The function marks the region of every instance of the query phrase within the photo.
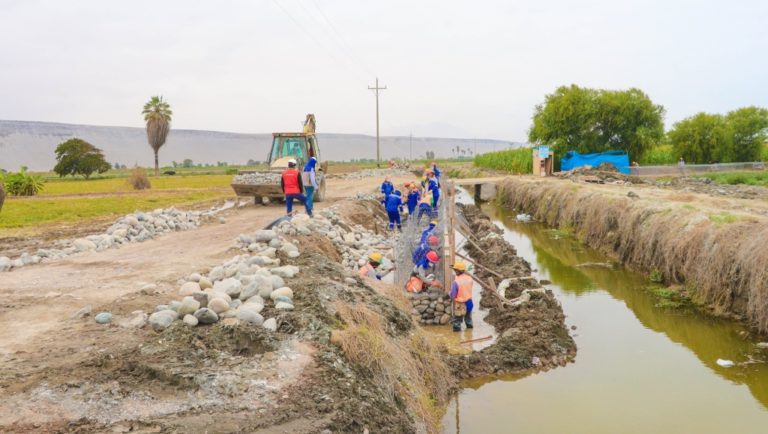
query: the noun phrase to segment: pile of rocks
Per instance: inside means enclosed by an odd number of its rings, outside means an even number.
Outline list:
[[[395,177],[400,176],[414,176],[412,172],[404,169],[367,169],[349,173],[342,175],[342,179],[351,179],[358,180],[370,178],[379,178],[383,181],[385,176],[391,176]]]
[[[299,267],[292,265],[281,265],[281,260],[277,256],[278,251],[284,252],[290,257],[296,257],[300,255],[298,247],[293,243],[280,239],[277,233],[271,230],[261,230],[252,236],[241,235],[238,240],[238,245],[248,245],[244,248],[254,253],[253,255],[238,255],[219,266],[215,267],[207,274],[192,273],[180,287],[179,294],[183,299],[157,306],[154,313],[147,320],[154,330],[163,330],[177,320],[182,320],[186,325],[211,324],[230,317],[233,321],[260,326],[275,332],[278,324],[275,318],[264,319],[261,313],[269,302],[278,310],[294,310],[294,291],[286,285],[285,280],[295,277],[299,272]]]
[[[422,324],[428,325],[447,324],[450,320],[450,296],[439,288],[431,288],[423,292],[408,295],[411,299],[412,309],[411,313],[414,319]]]
[[[233,180],[234,184],[258,185],[261,184],[279,184],[280,182],[281,174],[276,172],[258,172],[237,174]]]
[[[314,233],[327,237],[334,245],[342,257],[342,265],[348,270],[357,270],[365,261],[370,253],[379,252],[385,255],[380,270],[385,271],[392,268],[391,240],[385,235],[375,233],[359,225],[351,227],[344,223],[339,215],[336,206],[319,211],[314,218],[310,218],[306,215],[302,214],[295,216],[289,221],[282,222],[277,228],[277,232],[288,235],[308,235]]]
[[[201,221],[213,215],[216,211],[181,211],[174,208],[159,209],[146,213],[138,211],[121,218],[111,225],[104,234],[98,234],[72,240],[62,240],[57,243],[57,248],[40,249],[34,254],[23,253],[19,258],[12,260],[7,257],[0,257],[0,272],[38,263],[58,259],[82,252],[94,250],[99,251],[118,247],[122,244],[145,241],[167,232],[187,230],[195,228],[200,225]]]

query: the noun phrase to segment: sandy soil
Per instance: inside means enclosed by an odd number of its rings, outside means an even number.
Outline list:
[[[152,330],[128,332],[118,325],[137,310],[151,311],[155,305],[176,298],[179,279],[193,272],[205,271],[234,255],[230,250],[237,236],[263,227],[284,214],[284,205],[258,206],[249,205],[224,212],[226,223],[207,223],[194,230],[172,233],[150,240],[100,252],[90,252],[49,263],[30,266],[0,275],[0,367],[0,389],[7,398],[0,407],[0,426],[17,427],[23,422],[24,432],[34,427],[47,432],[78,431],[72,424],[64,428],[50,425],[53,411],[60,420],[76,420],[84,416],[75,411],[60,413],[72,396],[60,398],[51,391],[75,387],[85,378],[102,376],[111,371],[136,369],[133,353],[138,348],[145,349]],[[290,387],[310,361],[313,350],[293,341],[272,349],[275,355],[287,354],[294,363],[286,363],[281,356],[266,371],[262,360],[260,375],[269,380],[279,380],[279,388]],[[376,191],[381,180],[372,178],[361,180],[329,179],[327,201],[315,205],[318,210],[357,193]],[[120,410],[142,419],[142,414],[150,414],[151,404],[138,395],[129,408]],[[92,316],[101,311],[110,311],[114,314],[113,326],[106,327],[93,323]],[[72,319],[73,314],[86,305],[92,305],[92,315],[86,320]],[[83,394],[92,394],[102,401],[112,392],[99,385],[99,389],[78,391]],[[171,395],[165,404],[187,405],[190,397]],[[78,373],[67,371],[74,366],[92,367]],[[104,230],[101,224],[90,225],[91,233]],[[98,409],[78,410],[98,413]],[[90,431],[94,427],[88,426],[82,431]],[[263,396],[277,393],[269,390]],[[94,359],[103,361],[94,366]],[[404,183],[406,178],[393,180]]]

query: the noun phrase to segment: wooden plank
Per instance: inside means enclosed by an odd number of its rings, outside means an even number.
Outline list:
[[[476,262],[472,259],[462,254],[457,252],[456,255],[467,261],[471,263],[477,267],[482,269],[492,274],[501,279],[504,279],[503,275],[500,274]]]

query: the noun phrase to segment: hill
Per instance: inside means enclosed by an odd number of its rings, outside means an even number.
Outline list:
[[[153,155],[147,143],[144,128],[130,127],[98,126],[28,121],[0,121],[0,169],[13,170],[22,165],[26,165],[32,170],[49,170],[55,165],[54,150],[59,143],[73,137],[81,138],[102,149],[108,161],[129,165],[149,166],[153,164]],[[170,165],[171,161],[181,161],[188,158],[197,163],[213,163],[223,161],[233,164],[244,164],[250,159],[260,161],[265,159],[271,142],[271,134],[250,134],[213,131],[176,129],[172,130],[160,154],[161,164]],[[408,136],[383,136],[381,140],[382,159],[401,157],[423,157],[426,151],[434,151],[437,157],[452,157],[457,146],[469,153],[480,153],[522,145],[500,140],[414,137],[411,152]],[[318,137],[324,159],[341,161],[376,158],[375,137],[359,134],[319,133]]]

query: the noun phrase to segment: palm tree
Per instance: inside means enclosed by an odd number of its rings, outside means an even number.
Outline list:
[[[154,151],[155,161],[155,176],[159,175],[158,151],[164,144],[169,133],[172,114],[169,104],[163,100],[163,96],[154,96],[144,105],[142,113],[145,119],[148,142]]]

